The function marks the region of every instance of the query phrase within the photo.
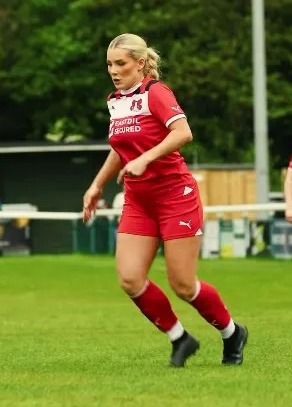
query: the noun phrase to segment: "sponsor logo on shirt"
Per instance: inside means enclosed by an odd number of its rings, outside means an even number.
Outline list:
[[[109,137],[120,134],[129,133],[136,133],[141,131],[141,125],[140,121],[138,117],[133,117],[131,118],[127,118],[119,120],[117,118],[116,120],[112,120],[110,124]]]
[[[114,125],[114,120],[110,120],[109,131],[109,138],[113,135]]]

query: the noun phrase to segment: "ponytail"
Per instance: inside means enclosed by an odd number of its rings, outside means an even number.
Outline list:
[[[160,75],[159,71],[160,57],[156,51],[153,48],[149,47],[147,49],[147,56],[145,61],[144,74],[145,76],[149,76],[155,80],[159,80]]]

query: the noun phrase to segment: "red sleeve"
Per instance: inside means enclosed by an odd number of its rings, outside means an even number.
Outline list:
[[[289,163],[288,168],[291,168],[292,170],[292,156],[291,154]]]
[[[185,114],[179,105],[172,91],[164,84],[160,82],[157,82],[150,87],[148,97],[149,109],[152,115],[160,121],[167,127],[173,122],[181,118],[186,118]]]

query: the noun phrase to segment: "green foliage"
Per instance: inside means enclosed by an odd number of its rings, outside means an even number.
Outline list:
[[[209,162],[249,162],[253,160],[253,117],[251,27],[251,1],[233,0],[222,0],[215,2],[207,2],[203,0],[179,0],[172,2],[165,0],[143,0],[133,2],[102,0],[13,0],[0,5],[0,101],[4,106],[0,118],[3,140],[23,138],[41,140],[59,120],[65,120],[64,134],[80,134],[85,138],[101,139],[106,137],[108,122],[105,97],[113,88],[107,73],[105,58],[107,46],[111,39],[122,32],[134,32],[145,37],[149,44],[157,48],[163,58],[162,79],[173,88],[179,101],[185,110],[195,135],[195,142],[183,149],[188,161]],[[266,0],[268,97],[271,166],[286,165],[288,151],[292,149],[292,102],[291,68],[292,30],[290,22],[292,18],[292,0]]]

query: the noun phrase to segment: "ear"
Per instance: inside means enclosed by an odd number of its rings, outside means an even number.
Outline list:
[[[145,60],[144,58],[140,58],[138,61],[138,70],[140,71],[144,69],[145,65]]]

